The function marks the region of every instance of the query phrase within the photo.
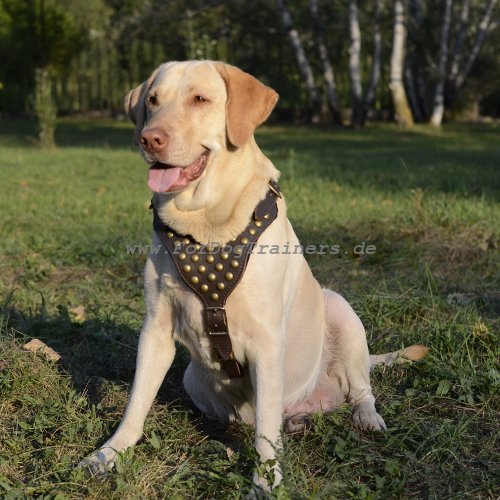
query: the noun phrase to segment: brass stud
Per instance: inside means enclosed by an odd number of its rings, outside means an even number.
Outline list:
[[[212,282],[216,280],[216,275],[214,273],[210,273],[207,277],[208,280]]]
[[[223,282],[219,282],[217,285],[217,289],[220,290],[224,290],[225,288],[225,284]]]
[[[198,265],[198,270],[200,273],[204,273],[206,270],[206,266],[202,265],[200,265],[199,267]]]
[[[169,231],[168,233],[167,231],[167,237],[172,238],[174,235],[174,233]]]
[[[264,217],[264,219],[268,220],[270,216],[270,214],[265,214]]]
[[[255,224],[255,226],[260,228],[260,226],[261,228],[263,224],[262,221],[256,221]]]
[[[243,252],[243,248],[242,248],[239,246],[240,247],[236,247],[234,250],[235,253],[239,255],[241,255]]]
[[[179,246],[183,243],[181,241],[177,240],[174,242],[174,246]]]
[[[183,261],[183,259],[184,261],[187,257],[186,253],[183,252],[178,255],[179,260]]]
[[[256,234],[256,230],[255,228],[251,228],[250,230],[249,228],[249,234],[254,235]]]
[[[199,251],[201,249],[201,245],[199,244],[195,244],[194,246],[195,250]]]
[[[237,260],[233,259],[230,264],[231,267],[234,268],[238,268],[239,266],[239,262]]]
[[[244,237],[240,240],[243,245],[244,245],[248,244],[249,240],[247,237]]]
[[[195,254],[191,256],[191,261],[196,263],[197,262],[199,261],[199,256],[196,254]]]
[[[209,285],[203,284],[200,286],[200,290],[205,293],[208,292],[209,287],[207,286]]]
[[[183,241],[184,244],[187,245],[191,242],[190,241],[188,238],[184,238]]]
[[[222,271],[224,267],[222,263],[218,263],[215,265],[215,269],[218,271]]]
[[[183,269],[183,271],[187,273],[191,272],[192,268],[191,265],[187,264],[185,265],[184,265],[182,269]]]
[[[192,276],[190,280],[192,284],[198,284],[199,282],[199,278],[196,276]]]
[[[222,260],[227,260],[229,258],[229,254],[227,253],[222,253],[220,256]]]
[[[234,276],[233,273],[229,272],[228,271],[225,275],[225,279],[229,281],[233,280]]]
[[[211,300],[213,301],[217,301],[219,299],[219,295],[216,293],[212,293],[210,296]]]
[[[215,259],[213,255],[208,255],[206,258],[207,263],[213,263]]]

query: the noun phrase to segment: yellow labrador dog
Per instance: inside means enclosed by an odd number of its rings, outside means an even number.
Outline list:
[[[281,445],[280,434],[284,420],[290,428],[300,424],[304,414],[330,410],[347,401],[352,405],[354,424],[361,429],[384,430],[386,425],[376,410],[369,379],[370,364],[391,363],[399,357],[418,359],[427,351],[423,346],[413,346],[402,351],[376,356],[369,356],[363,325],[348,303],[338,293],[320,288],[301,253],[258,251],[250,256],[245,274],[226,302],[227,321],[234,357],[244,368],[244,377],[228,378],[207,336],[201,301],[182,281],[170,255],[162,252],[149,257],[145,270],[146,317],[140,336],[135,378],[124,418],[114,435],[83,462],[95,472],[112,467],[118,453],[135,444],[141,437],[146,416],[174,357],[176,339],[189,349],[191,361],[184,375],[184,387],[198,408],[207,415],[224,420],[240,419],[256,428],[255,446],[262,462],[271,461],[275,486],[281,480],[281,470],[274,460]],[[269,183],[278,179],[279,173],[258,147],[254,139],[254,130],[267,119],[278,99],[277,93],[248,74],[232,66],[213,61],[190,61],[164,63],[142,84],[126,96],[126,112],[136,126],[135,139],[146,162],[150,164],[149,187],[154,193],[154,202],[161,220],[180,234],[188,235],[201,244],[228,244],[248,226],[256,207],[269,191]],[[299,243],[288,219],[284,199],[277,198],[278,216],[258,239],[259,248],[296,247]],[[268,488],[267,481],[256,473],[253,482]],[[153,245],[163,244],[154,232]]]

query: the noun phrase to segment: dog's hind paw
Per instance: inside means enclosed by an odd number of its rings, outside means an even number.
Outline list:
[[[373,406],[371,406],[360,404],[354,408],[353,416],[353,420],[354,426],[361,430],[382,431],[387,430],[386,425],[383,419],[377,412]]]
[[[310,415],[306,413],[300,413],[293,415],[285,420],[284,425],[284,429],[285,433],[290,434],[301,432],[312,425],[312,421]]]

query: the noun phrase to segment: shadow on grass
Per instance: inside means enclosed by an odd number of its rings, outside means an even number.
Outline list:
[[[282,173],[282,179],[288,182],[309,182],[316,179],[327,182],[335,182],[337,187],[348,186],[355,189],[381,190],[396,193],[417,189],[454,194],[461,196],[485,196],[500,197],[500,178],[498,174],[498,164],[500,160],[500,147],[491,131],[469,136],[462,132],[451,133],[432,136],[426,133],[371,129],[366,131],[317,132],[313,130],[303,130],[301,136],[296,134],[296,130],[274,134],[272,130],[258,137],[258,141],[264,151]]]
[[[8,324],[17,332],[22,332],[19,336],[24,343],[33,338],[39,339],[62,356],[58,364],[62,372],[70,376],[76,389],[87,396],[91,404],[98,404],[102,398],[101,389],[103,383],[108,382],[127,385],[129,393],[134,378],[138,336],[136,331],[127,326],[114,323],[91,320],[76,324],[65,309],[61,309],[58,317],[49,317],[43,306],[37,313],[26,314],[14,308],[2,313],[8,317]],[[156,399],[162,405],[173,405],[185,408],[194,427],[209,438],[217,440],[226,445],[235,446],[235,437],[227,432],[228,427],[227,423],[211,420],[204,416],[192,402],[183,387],[183,374],[189,362],[189,355],[182,346],[177,345],[177,352],[173,363],[163,382]]]
[[[124,149],[133,149],[132,139],[133,125],[125,121],[113,121],[109,119],[96,120],[76,119],[61,119],[56,128],[55,137],[57,146],[63,148],[70,147]],[[0,144],[12,147],[37,147],[37,126],[35,120],[0,120]]]
[[[484,195],[500,197],[500,178],[497,173],[500,151],[496,128],[483,125],[451,125],[440,131],[432,131],[427,127],[418,127],[410,131],[402,131],[388,125],[378,126],[359,131],[312,127],[289,127],[277,126],[267,127],[257,132],[257,141],[263,150],[283,173],[283,179],[292,182],[300,182],[314,178],[357,188],[381,189],[392,192],[420,188],[426,190],[457,194],[461,196],[480,196]],[[132,141],[133,125],[125,121],[115,121],[108,119],[92,119],[62,118],[56,130],[56,141],[59,147],[98,148],[135,151]],[[34,121],[21,120],[5,121],[0,121],[0,145],[16,147],[34,147],[36,143],[36,125]]]
[[[338,226],[328,231],[295,222],[294,229],[305,250],[304,255],[319,282],[342,293],[378,293],[382,284],[398,294],[402,290],[412,290],[427,293],[432,290],[431,297],[449,304],[459,303],[463,306],[474,307],[481,317],[493,320],[500,315],[500,298],[497,268],[499,260],[496,241],[490,234],[465,227],[456,234],[433,228],[424,229],[415,226],[412,231],[402,231],[397,227],[391,228],[369,224],[346,228]],[[308,244],[321,251],[322,245],[339,247],[331,254],[329,250],[307,255]],[[373,246],[373,252],[366,252],[369,246]]]
[[[15,308],[8,308],[4,314],[8,317],[8,325],[22,336],[21,342],[25,342],[25,337],[38,338],[61,355],[60,368],[70,375],[77,389],[87,393],[91,402],[97,403],[99,381],[105,380],[120,384],[130,385],[133,380],[137,348],[138,332],[126,325],[96,320],[87,320],[81,323],[75,322],[65,308],[61,307],[57,316],[48,316],[43,303],[37,312],[30,311],[26,313]],[[181,398],[182,374],[186,365],[186,353],[178,352],[174,364],[163,384],[161,395],[164,402],[172,402]]]

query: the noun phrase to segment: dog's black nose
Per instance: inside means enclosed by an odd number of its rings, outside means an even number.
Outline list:
[[[140,141],[143,147],[149,152],[154,153],[158,153],[162,151],[166,146],[168,142],[168,137],[167,133],[160,128],[152,128],[150,129],[146,129],[142,132],[141,136]]]

